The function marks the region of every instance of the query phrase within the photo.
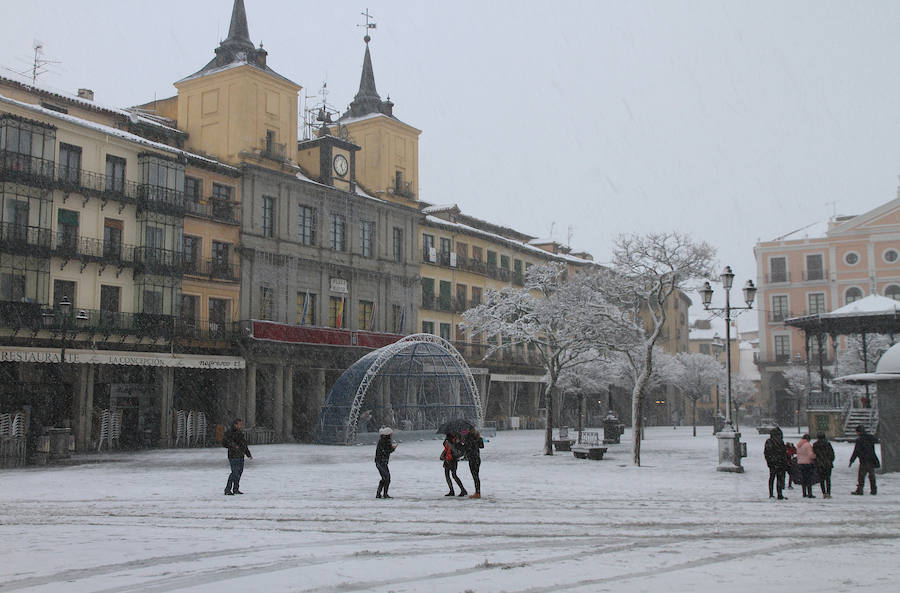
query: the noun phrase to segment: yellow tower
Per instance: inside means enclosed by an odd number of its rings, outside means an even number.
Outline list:
[[[260,45],[257,49],[250,40],[243,0],[235,0],[228,36],[215,51],[216,57],[199,71],[175,83],[178,90],[177,117],[179,128],[187,132],[191,149],[209,154],[228,162],[255,161],[265,166],[276,167],[295,160],[297,147],[297,114],[299,85],[273,71],[266,63],[267,53]]]
[[[421,131],[397,119],[392,112],[394,104],[389,99],[382,101],[376,89],[369,45],[370,38],[367,34],[364,39],[366,46],[359,90],[349,108],[337,122],[349,133],[348,139],[361,148],[356,161],[356,178],[361,185],[381,198],[407,205],[415,205],[418,199],[418,139]]]

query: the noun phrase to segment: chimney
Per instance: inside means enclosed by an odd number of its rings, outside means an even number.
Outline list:
[[[85,100],[90,101],[94,101],[94,94],[93,90],[85,88],[79,88],[77,92],[78,97]]]

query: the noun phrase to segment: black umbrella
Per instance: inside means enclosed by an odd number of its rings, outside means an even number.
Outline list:
[[[475,429],[475,426],[468,420],[459,418],[445,422],[438,427],[437,433],[448,434],[457,433],[461,433],[465,431],[470,431]]]

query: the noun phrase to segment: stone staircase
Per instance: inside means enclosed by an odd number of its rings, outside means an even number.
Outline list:
[[[844,437],[849,440],[854,440],[857,436],[855,430],[857,426],[861,424],[866,427],[867,432],[872,435],[876,434],[878,423],[878,412],[876,408],[851,408],[846,417],[844,424]]]

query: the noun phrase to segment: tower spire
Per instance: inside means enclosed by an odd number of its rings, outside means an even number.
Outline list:
[[[233,7],[230,24],[228,37],[225,42],[230,42],[247,46],[252,49],[253,45],[250,39],[245,8],[243,0],[235,0]]]
[[[345,116],[357,117],[373,113],[383,113],[390,116],[393,103],[382,101],[377,91],[375,81],[369,44],[371,38],[368,33],[370,29],[376,29],[376,23],[371,22],[372,16],[367,10],[361,14],[365,17],[365,24],[357,25],[365,28],[366,32],[364,37],[365,51],[359,89]]]

